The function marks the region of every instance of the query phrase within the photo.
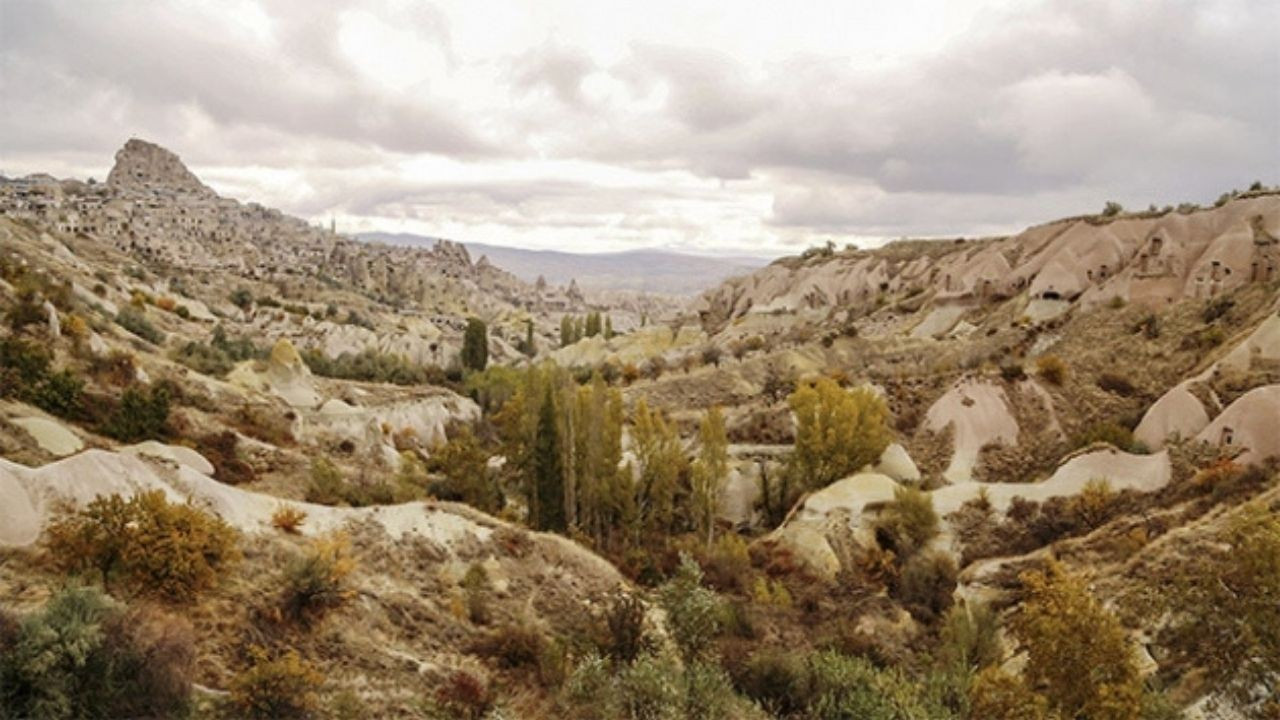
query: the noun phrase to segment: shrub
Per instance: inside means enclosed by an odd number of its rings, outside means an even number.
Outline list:
[[[229,430],[200,436],[196,442],[196,448],[210,463],[214,468],[214,477],[221,482],[231,485],[237,485],[255,480],[256,472],[250,464],[241,458],[238,450],[239,436],[234,432]]]
[[[1082,448],[1099,442],[1109,444],[1123,451],[1130,452],[1135,448],[1135,442],[1131,431],[1115,422],[1103,421],[1094,424],[1085,429],[1075,440],[1076,448]]]
[[[90,372],[104,382],[121,387],[126,387],[136,381],[137,375],[135,360],[133,355],[124,351],[115,350],[102,357],[94,358],[90,364]]]
[[[1181,348],[1185,350],[1202,350],[1212,348],[1222,344],[1226,339],[1226,333],[1221,326],[1214,325],[1191,332],[1182,339]]]
[[[82,380],[67,369],[47,375],[42,382],[33,389],[32,403],[49,413],[66,418],[74,417],[80,414],[84,384]]]
[[[166,336],[163,332],[154,327],[146,317],[143,311],[130,307],[125,307],[116,315],[116,323],[133,334],[155,345],[163,344]]]
[[[253,297],[251,292],[246,288],[240,287],[230,293],[229,298],[231,303],[242,310],[247,311],[253,304]]]
[[[488,469],[489,453],[484,450],[469,427],[464,426],[429,458],[427,465],[428,470],[443,474],[443,479],[431,484],[431,493],[442,499],[461,501],[485,512],[494,513],[500,510],[503,504],[502,492]]]
[[[312,717],[319,709],[319,698],[317,693],[324,681],[324,676],[315,666],[304,660],[294,649],[273,658],[264,648],[254,647],[251,651],[251,664],[231,681],[229,689],[231,703],[243,718],[266,720]]]
[[[700,352],[700,356],[701,360],[704,365],[713,365],[718,367],[721,359],[722,352],[718,346],[714,345],[706,345]]]
[[[1123,207],[1120,203],[1113,201],[1107,201],[1104,206],[1101,216],[1106,217],[1114,217],[1123,212]]]
[[[685,669],[683,683],[685,697],[682,717],[691,720],[718,720],[737,716],[739,699],[735,696],[730,678],[718,665],[700,662],[689,665]]]
[[[99,429],[103,434],[123,442],[138,442],[150,439],[162,439],[168,435],[169,429],[170,393],[168,387],[161,385],[154,385],[146,391],[131,387],[125,390],[118,405],[107,418]]]
[[[0,633],[0,716],[21,718],[120,717],[180,717],[188,711],[195,655],[193,631],[188,623],[150,608],[127,610],[93,588],[70,588],[52,597],[43,609]]]
[[[1008,382],[1016,382],[1026,379],[1026,373],[1021,363],[1010,362],[1000,365],[1000,371],[1001,377]]]
[[[1095,527],[1101,524],[1106,518],[1116,498],[1116,494],[1108,480],[1104,478],[1093,478],[1087,482],[1080,492],[1073,500],[1073,507],[1086,525],[1090,527]]]
[[[679,668],[671,659],[649,655],[643,655],[624,668],[617,676],[616,717],[632,720],[683,720],[683,695]]]
[[[700,563],[705,574],[707,583],[712,587],[721,591],[746,590],[753,570],[747,543],[741,536],[731,531],[718,536],[710,548],[703,552]]]
[[[806,658],[798,652],[773,649],[764,649],[753,654],[737,673],[736,684],[747,696],[759,703],[772,715],[778,717],[787,717],[800,713],[806,706],[812,695],[808,676]]]
[[[386,353],[370,348],[354,354],[344,353],[332,359],[319,350],[306,348],[301,350],[300,354],[307,366],[318,376],[367,382],[389,383],[403,386],[428,384],[439,371],[412,362],[403,355]]]
[[[667,613],[668,625],[677,644],[686,660],[691,661],[701,658],[706,654],[720,627],[719,623],[722,612],[721,602],[714,592],[702,586],[702,571],[695,561],[687,554],[682,553],[680,565],[673,578],[659,589],[660,601]]]
[[[312,460],[309,475],[309,484],[306,491],[306,501],[314,503],[328,505],[338,505],[344,500],[345,481],[340,471],[327,457],[319,456]]]
[[[271,518],[272,526],[288,534],[300,534],[300,528],[307,516],[306,512],[298,508],[291,506],[282,506],[275,511]]]
[[[1055,355],[1043,355],[1037,359],[1036,366],[1038,374],[1048,382],[1057,385],[1062,385],[1065,381],[1068,373],[1068,369],[1066,363]]]
[[[1112,373],[1103,373],[1098,378],[1096,382],[1098,387],[1108,392],[1125,397],[1131,397],[1137,393],[1135,386],[1126,378],[1120,375]]]
[[[1093,720],[1130,720],[1139,714],[1142,698],[1142,683],[1125,631],[1116,618],[1105,610],[1090,594],[1081,580],[1068,574],[1052,560],[1045,572],[1025,572],[1021,578],[1027,594],[1020,613],[1012,627],[1013,634],[1026,650],[1028,658],[1024,673],[1029,686],[1042,688],[1051,708],[1063,717],[1087,717]]]
[[[328,612],[344,605],[354,594],[349,587],[349,577],[355,568],[355,560],[351,557],[349,543],[343,534],[335,534],[314,541],[305,553],[289,562],[284,571],[282,603],[284,614],[287,618],[304,626],[311,626],[323,618]]]
[[[877,524],[876,535],[881,545],[892,551],[904,561],[924,547],[939,533],[939,521],[929,494],[923,491],[905,487],[895,489],[894,500],[886,505]]]
[[[950,555],[942,551],[932,550],[914,554],[903,566],[898,584],[898,596],[900,600],[926,619],[937,618],[951,606],[953,594],[957,584],[958,568]]]
[[[1178,572],[1171,583],[1161,576],[1151,589],[1173,618],[1161,643],[1172,648],[1177,658],[1186,659],[1205,669],[1209,683],[1230,693],[1241,703],[1249,703],[1259,687],[1274,686],[1276,668],[1280,667],[1280,647],[1275,630],[1280,626],[1280,605],[1274,601],[1280,594],[1280,517],[1263,503],[1257,502],[1244,506],[1230,522],[1187,556],[1187,565]]]
[[[490,580],[484,566],[478,563],[472,563],[463,577],[460,584],[464,594],[468,619],[475,624],[482,625],[488,624],[493,617],[489,606],[487,593],[490,588]]]
[[[36,293],[28,291],[20,291],[15,303],[6,311],[5,318],[8,325],[13,331],[18,332],[30,325],[38,325],[46,321],[47,317],[44,309]]]
[[[958,604],[951,607],[944,616],[939,636],[939,644],[935,653],[935,659],[938,665],[968,674],[999,662],[1001,658],[1001,648],[998,636],[999,629],[997,615],[989,606],[981,604],[974,605]]]
[[[189,504],[168,503],[161,491],[152,491],[134,497],[135,514],[132,523],[132,536],[127,557],[127,566],[134,583],[150,593],[173,602],[187,602],[193,600],[198,593],[214,585],[221,571],[238,557],[236,531],[219,518],[204,512]]]
[[[41,346],[18,337],[0,338],[0,397],[19,397],[43,381],[47,374],[52,358],[51,354]]]
[[[643,602],[637,595],[621,592],[614,597],[606,611],[604,619],[604,632],[600,644],[601,651],[607,656],[621,662],[630,662],[651,646],[651,642],[645,631],[646,608]]]
[[[878,670],[865,659],[845,656],[831,652],[822,652],[810,657],[808,661],[809,684],[812,694],[808,702],[808,718],[856,718],[860,720],[943,720],[951,714],[926,700],[920,687],[895,672]]]
[[[448,717],[464,720],[479,720],[489,714],[495,706],[496,698],[487,680],[478,674],[464,669],[460,669],[452,672],[436,691],[435,699],[441,710],[449,714]]]
[[[1208,302],[1203,310],[1201,314],[1201,318],[1205,324],[1210,324],[1223,317],[1236,305],[1232,299],[1225,297],[1219,297]]]
[[[99,496],[84,508],[58,518],[48,527],[45,544],[55,564],[66,571],[96,571],[107,588],[113,576],[122,575],[139,591],[172,602],[188,602],[215,583],[220,573],[238,557],[236,532],[222,520],[190,505],[169,503],[158,489],[126,500],[118,495]]]
[[[173,353],[173,359],[199,373],[216,377],[223,376],[233,368],[233,362],[227,354],[217,347],[199,342],[192,341],[187,343]]]
[[[1032,691],[1019,676],[1011,675],[995,667],[989,667],[978,673],[974,679],[969,692],[970,717],[986,720],[1045,720],[1048,716],[1048,705],[1044,697]]]

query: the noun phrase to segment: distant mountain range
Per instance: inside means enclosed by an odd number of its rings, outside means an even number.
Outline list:
[[[491,263],[531,283],[541,276],[551,285],[564,285],[575,279],[582,289],[610,289],[684,295],[691,295],[713,287],[729,277],[749,273],[769,263],[771,258],[742,256],[708,256],[653,249],[603,253],[578,253],[525,249],[469,242],[463,243],[475,260],[485,255]],[[359,239],[397,245],[433,245],[437,238],[407,233],[375,233],[358,234]]]

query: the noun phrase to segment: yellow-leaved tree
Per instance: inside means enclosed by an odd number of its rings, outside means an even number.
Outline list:
[[[695,524],[700,534],[704,536],[709,548],[713,540],[715,515],[719,499],[721,485],[728,473],[727,437],[723,415],[719,407],[713,406],[706,411],[701,423],[699,433],[699,452],[692,465],[691,478],[691,490]]]
[[[788,399],[795,417],[796,427],[795,446],[789,462],[790,475],[800,488],[814,489],[823,487],[878,459],[892,439],[888,424],[889,413],[883,399],[871,388],[843,389],[832,379],[823,377],[811,383],[802,383]]]
[[[1050,708],[1060,717],[1094,720],[1137,720],[1142,710],[1143,685],[1126,632],[1117,619],[1092,596],[1082,579],[1067,572],[1055,561],[1051,561],[1044,572],[1026,572],[1021,578],[1026,591],[1026,598],[1012,626],[1013,634],[1027,652],[1028,660],[1024,671],[1027,685],[1043,692]]]

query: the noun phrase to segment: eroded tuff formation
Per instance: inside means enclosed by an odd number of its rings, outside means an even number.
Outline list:
[[[567,287],[535,287],[492,265],[484,257],[474,262],[462,244],[440,239],[433,248],[410,248],[359,242],[253,202],[245,203],[218,195],[189,171],[174,152],[137,138],[129,140],[118,152],[106,183],[58,180],[46,175],[0,180],[0,214],[45,225],[64,233],[88,235],[146,261],[192,271],[227,272],[262,281],[296,284],[306,278],[318,278],[395,302],[441,312],[454,310],[442,297],[480,313],[500,311],[504,307],[533,312],[583,312],[589,303],[572,283]]]
[[[728,282],[704,294],[696,309],[711,329],[741,315],[830,310],[872,305],[887,295],[907,291],[927,292],[938,302],[967,303],[1006,299],[1025,292],[1033,299],[1053,301],[1079,299],[1086,305],[1116,298],[1153,307],[1167,306],[1178,300],[1210,298],[1252,282],[1267,282],[1280,276],[1280,195],[1259,192],[1210,209],[1153,213],[1111,219],[1096,217],[1069,219],[1037,226],[1011,237],[978,240],[904,241],[871,251],[811,252],[809,257],[783,259],[751,275]]]

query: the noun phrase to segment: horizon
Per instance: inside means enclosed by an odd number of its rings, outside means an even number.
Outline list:
[[[521,249],[597,254],[646,249],[709,256],[781,257],[825,242],[871,248],[897,239],[1004,236],[1045,221],[1099,211],[1108,200],[1132,209],[1190,201],[1205,204],[1224,191],[1280,180],[1280,93],[1255,90],[1280,87],[1280,52],[1257,27],[1280,27],[1280,8],[1263,2],[1224,0],[1192,6],[1171,0],[1134,7],[1119,3],[912,2],[892,9],[830,5],[806,13],[670,3],[609,10],[566,0],[541,9],[515,5],[496,18],[466,3],[313,6],[297,3],[96,5],[0,0],[0,166],[7,173],[103,178],[124,136],[140,136],[174,151],[218,194],[259,203],[351,233],[404,233]]]

